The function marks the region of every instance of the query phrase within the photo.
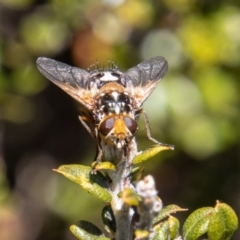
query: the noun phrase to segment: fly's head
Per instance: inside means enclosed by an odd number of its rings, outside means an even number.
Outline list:
[[[98,130],[101,138],[108,144],[118,149],[122,149],[125,148],[132,139],[137,130],[137,124],[135,120],[131,117],[127,115],[121,114],[122,115],[118,115],[112,114],[114,115],[109,115],[101,121],[98,127]]]

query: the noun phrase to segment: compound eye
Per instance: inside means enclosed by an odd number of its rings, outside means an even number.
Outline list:
[[[108,135],[109,132],[113,129],[115,121],[115,119],[111,117],[112,118],[109,118],[103,121],[100,126],[100,130],[101,134],[105,136]]]
[[[137,128],[137,124],[135,120],[131,118],[127,117],[124,117],[124,121],[127,127],[132,134],[134,134],[136,132]]]

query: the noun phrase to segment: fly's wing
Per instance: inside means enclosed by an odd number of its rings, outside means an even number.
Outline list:
[[[89,110],[93,109],[94,101],[92,94],[88,88],[88,81],[89,73],[82,69],[70,66],[66,64],[44,57],[37,58],[37,67],[42,74],[47,78],[66,92],[75,99],[82,104],[81,109],[87,108]]]
[[[160,56],[157,56],[145,61],[130,69],[124,74],[124,79],[127,88],[135,100],[138,108],[142,105],[144,101],[148,98],[159,82],[165,75],[168,69],[168,65],[166,59]]]

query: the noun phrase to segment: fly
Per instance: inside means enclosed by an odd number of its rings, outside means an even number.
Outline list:
[[[79,119],[83,125],[96,141],[98,150],[95,161],[100,162],[103,155],[106,160],[116,153],[127,155],[131,146],[132,148],[135,134],[138,128],[136,120],[142,112],[145,122],[147,137],[155,143],[170,146],[166,144],[163,144],[152,138],[146,112],[141,108],[144,101],[148,98],[159,82],[166,74],[168,67],[167,61],[162,56],[157,56],[143,62],[123,73],[115,68],[111,68],[107,70],[97,69],[99,70],[88,71],[59,62],[48,58],[43,57],[37,58],[37,67],[41,73],[55,84],[61,88],[80,103],[80,114]]]

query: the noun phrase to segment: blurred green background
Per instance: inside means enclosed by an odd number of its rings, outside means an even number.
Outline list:
[[[165,205],[174,203],[189,209],[188,213],[176,214],[182,222],[194,209],[206,206],[214,206],[217,199],[231,205],[240,217],[240,154],[239,147],[240,125],[240,110],[239,106],[240,94],[240,2],[236,0],[225,1],[191,0],[57,0],[0,0],[0,235],[1,240],[71,240],[75,238],[69,233],[68,226],[82,219],[91,221],[101,227],[100,215],[103,204],[91,197],[79,187],[51,170],[62,164],[77,163],[90,165],[95,155],[95,143],[78,120],[78,103],[43,77],[37,70],[35,63],[37,57],[46,56],[84,69],[96,61],[107,66],[108,60],[113,60],[121,70],[126,70],[144,60],[157,55],[163,55],[169,62],[169,72],[144,105],[151,125],[153,136],[160,141],[175,145],[175,151],[162,153],[144,165],[146,174],[152,173],[156,179],[160,197]],[[143,120],[140,118],[137,139],[141,151],[153,144],[147,140]],[[234,236],[235,240],[240,239],[240,230]]]

